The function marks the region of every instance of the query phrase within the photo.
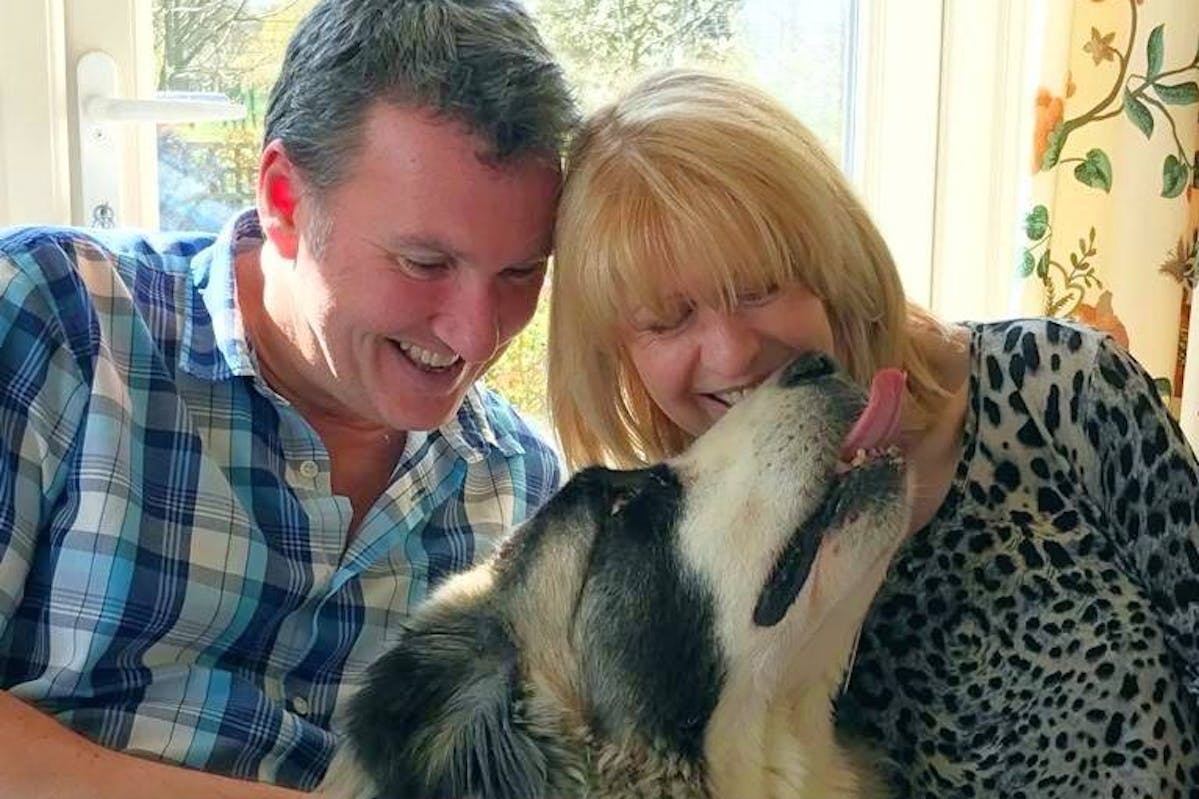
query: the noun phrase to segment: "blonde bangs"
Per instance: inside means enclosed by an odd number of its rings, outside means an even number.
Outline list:
[[[587,240],[559,241],[561,251],[569,253],[573,280],[585,308],[585,321],[600,335],[615,333],[634,311],[642,309],[654,316],[668,316],[681,298],[728,311],[747,293],[759,293],[793,281],[809,283],[809,263],[826,260],[827,254],[800,214],[789,214],[785,203],[736,202],[741,188],[718,175],[698,172],[693,164],[667,171],[661,158],[624,153],[619,164],[611,164],[586,192],[593,202],[587,211]]]

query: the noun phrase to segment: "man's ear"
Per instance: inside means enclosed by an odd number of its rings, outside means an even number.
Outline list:
[[[297,214],[300,195],[300,175],[288,156],[281,140],[275,139],[266,145],[261,156],[257,192],[257,208],[261,227],[265,236],[284,259],[295,260],[299,247],[300,236]]]
[[[352,758],[374,784],[379,797],[414,799],[445,799],[449,797],[477,797],[481,799],[530,799],[545,796],[551,766],[548,754],[514,710],[520,691],[516,648],[500,621],[484,613],[451,607],[407,630],[399,644],[370,667],[365,685],[351,702],[348,719],[348,744]]]

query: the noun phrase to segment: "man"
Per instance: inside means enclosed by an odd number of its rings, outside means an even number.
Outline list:
[[[364,667],[385,649],[409,608],[446,574],[469,564],[557,487],[557,458],[504,401],[474,383],[532,316],[543,279],[560,176],[558,152],[576,115],[562,76],[516,0],[323,0],[301,24],[288,49],[268,111],[255,210],[234,218],[219,236],[98,234],[83,230],[23,229],[0,240],[0,797],[284,797],[317,785],[332,753],[332,719]]]

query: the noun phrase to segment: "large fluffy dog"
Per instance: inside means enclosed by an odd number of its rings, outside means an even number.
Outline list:
[[[348,712],[348,740],[325,784],[336,796],[408,799],[611,797],[823,798],[869,796],[878,790],[862,763],[835,740],[830,699],[841,682],[857,631],[907,526],[909,500],[903,464],[892,452],[860,452],[852,465],[842,462],[846,441],[868,448],[893,424],[899,401],[894,379],[878,379],[868,402],[822,355],[803,356],[733,409],[681,457],[643,472],[587,470],[576,475],[533,519],[515,531],[493,560],[447,582],[417,611],[399,645],[375,664]]]

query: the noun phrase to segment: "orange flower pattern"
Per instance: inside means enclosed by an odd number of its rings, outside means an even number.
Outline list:
[[[1032,170],[1034,174],[1043,168],[1044,157],[1049,145],[1050,136],[1053,132],[1062,122],[1064,111],[1064,103],[1062,98],[1056,96],[1044,88],[1039,88],[1036,98],[1034,140]]]
[[[1111,292],[1106,290],[1099,295],[1096,305],[1081,303],[1077,305],[1072,315],[1074,319],[1112,336],[1123,348],[1128,349],[1130,344],[1127,329],[1114,311]]]

